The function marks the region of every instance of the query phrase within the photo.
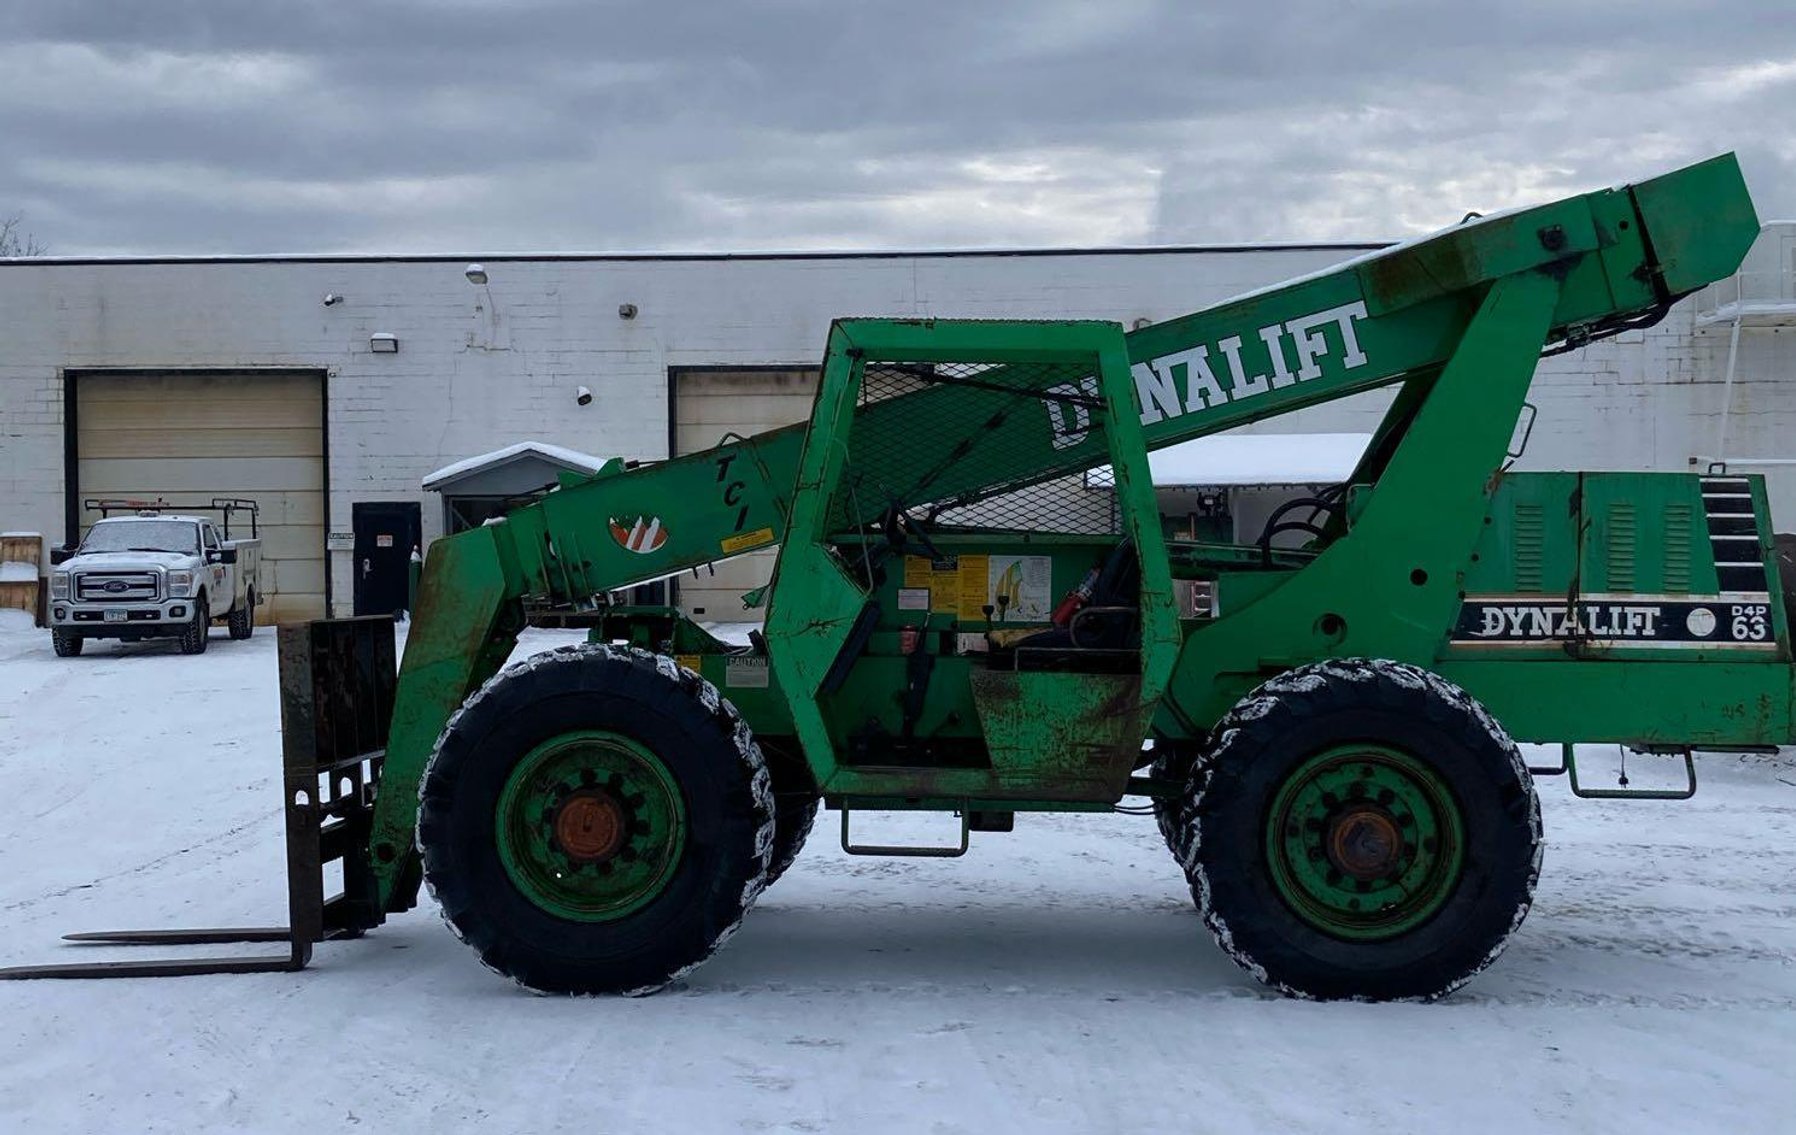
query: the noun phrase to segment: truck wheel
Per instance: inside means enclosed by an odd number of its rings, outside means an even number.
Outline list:
[[[710,683],[667,658],[600,644],[585,644],[540,654],[493,677],[450,719],[422,776],[417,834],[426,880],[453,932],[476,950],[485,965],[540,993],[652,993],[703,961],[729,937],[763,888],[774,835],[774,799],[765,761],[746,724]]]
[[[243,602],[229,612],[227,622],[229,637],[234,640],[245,640],[251,638],[254,627],[254,618],[255,596],[253,591],[246,591]]]
[[[52,629],[52,642],[55,655],[59,657],[75,657],[81,655],[85,640],[81,636],[59,629]]]
[[[191,621],[183,627],[178,639],[180,653],[190,655],[203,654],[207,649],[209,634],[208,601],[203,592],[195,600],[195,609]]]
[[[1262,981],[1289,994],[1318,999],[1433,999],[1449,994],[1496,959],[1530,907],[1543,849],[1538,798],[1522,758],[1506,732],[1467,693],[1419,667],[1385,661],[1329,660],[1291,671],[1262,685],[1236,706],[1214,731],[1220,742],[1193,775],[1180,853],[1206,923],[1225,952]]]

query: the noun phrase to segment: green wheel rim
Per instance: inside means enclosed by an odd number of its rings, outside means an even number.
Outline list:
[[[502,864],[513,885],[543,911],[580,923],[612,921],[637,911],[661,893],[673,875],[686,842],[686,806],[677,784],[661,760],[634,740],[605,730],[562,734],[534,748],[521,759],[503,787],[495,813],[496,841]]]
[[[1398,936],[1424,923],[1440,909],[1459,883],[1465,857],[1465,831],[1457,802],[1443,779],[1428,764],[1405,752],[1377,745],[1357,744],[1330,749],[1305,761],[1282,785],[1267,816],[1266,850],[1275,889],[1291,910],[1310,925],[1336,938],[1374,942]]]

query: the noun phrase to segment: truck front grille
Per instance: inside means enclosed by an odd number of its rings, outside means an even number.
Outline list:
[[[159,597],[159,577],[155,572],[133,571],[129,572],[85,572],[77,574],[75,582],[75,599],[81,602],[131,602],[154,601]]]

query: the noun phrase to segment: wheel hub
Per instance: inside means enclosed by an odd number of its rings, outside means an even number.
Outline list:
[[[1328,935],[1353,942],[1389,939],[1419,926],[1439,910],[1456,888],[1464,859],[1464,830],[1457,803],[1438,772],[1415,755],[1392,748],[1358,744],[1325,751],[1301,763],[1278,789],[1267,818],[1266,851],[1273,887],[1295,915]]]
[[[599,922],[625,917],[655,899],[673,876],[686,844],[686,801],[666,765],[649,749],[621,734],[594,730],[561,735],[544,742],[520,759],[501,792],[494,816],[500,860],[516,889],[539,908],[572,921]]]
[[[1348,811],[1338,816],[1330,826],[1327,842],[1328,861],[1344,874],[1360,880],[1376,879],[1389,874],[1398,862],[1402,851],[1402,841],[1395,819],[1378,808],[1363,808]]]
[[[557,843],[572,862],[594,864],[610,860],[625,844],[627,833],[627,821],[623,806],[607,792],[583,791],[570,795],[555,811],[551,825]]]

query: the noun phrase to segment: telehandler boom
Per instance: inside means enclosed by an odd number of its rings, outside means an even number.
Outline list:
[[[1009,830],[1018,811],[1109,811],[1131,795],[1149,804],[1217,942],[1262,982],[1308,997],[1435,998],[1492,962],[1529,909],[1543,850],[1533,775],[1566,772],[1580,795],[1689,795],[1695,750],[1775,747],[1794,737],[1790,635],[1762,479],[1740,475],[1510,471],[1508,462],[1538,358],[1656,322],[1682,297],[1735,271],[1759,227],[1735,161],[1729,155],[1636,184],[1493,216],[1129,334],[1108,322],[847,319],[831,326],[811,421],[656,464],[607,466],[489,524],[433,544],[397,677],[389,621],[334,620],[281,630],[291,926],[258,933],[292,943],[290,957],[228,961],[221,968],[299,968],[315,941],[371,930],[430,885],[450,925],[490,967],[535,990],[585,993],[654,990],[706,958],[799,851],[820,803],[839,810],[849,852],[960,854],[971,831]],[[1349,480],[1277,513],[1251,544],[1167,538],[1146,461],[1151,450],[1388,385],[1397,393]],[[762,630],[743,648],[721,642],[673,609],[613,603],[623,588],[778,544]],[[1571,742],[1610,742],[1683,758],[1689,785],[1675,794],[1591,788],[1578,781]],[[931,809],[961,816],[958,847],[864,847],[851,842],[849,815],[864,809]],[[592,641],[500,669],[532,617],[569,608],[594,613]],[[14,977],[207,971],[220,962],[27,967]],[[1563,765],[1529,770],[1515,740],[1564,743]],[[1206,608],[1178,610],[1179,580],[1209,584]],[[322,863],[341,863],[342,894],[324,898]],[[122,931],[103,941],[196,940]]]

